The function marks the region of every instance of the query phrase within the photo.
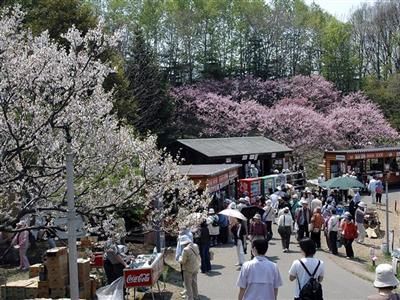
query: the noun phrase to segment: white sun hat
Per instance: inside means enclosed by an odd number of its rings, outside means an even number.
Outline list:
[[[392,266],[389,264],[381,264],[376,267],[375,273],[375,277],[374,286],[378,288],[393,287],[395,287],[399,285],[399,281],[394,274]]]
[[[364,207],[363,208],[367,207],[366,203],[362,201],[358,203],[359,208],[360,207]]]

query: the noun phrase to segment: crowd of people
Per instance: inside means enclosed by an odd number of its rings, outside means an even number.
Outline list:
[[[179,240],[183,239],[190,245],[198,244],[199,248],[198,253],[201,273],[207,273],[211,271],[210,248],[222,243],[227,243],[232,239],[236,248],[238,269],[240,273],[238,281],[239,293],[239,299],[275,299],[278,287],[282,284],[278,269],[264,256],[268,248],[268,242],[273,236],[273,223],[277,228],[284,253],[290,252],[291,238],[294,237],[298,242],[304,257],[295,261],[290,269],[290,280],[297,280],[298,284],[294,293],[294,299],[304,299],[300,297],[302,289],[307,285],[309,277],[317,278],[315,286],[322,281],[324,274],[324,266],[323,262],[313,257],[317,250],[321,249],[321,239],[325,238],[329,253],[338,256],[338,250],[343,244],[346,258],[351,259],[355,257],[353,246],[353,241],[363,244],[366,234],[364,224],[364,219],[367,207],[366,203],[361,200],[360,189],[351,189],[347,191],[342,191],[335,189],[330,190],[322,188],[313,190],[308,188],[301,192],[295,190],[289,185],[281,185],[274,193],[271,189],[268,197],[258,197],[254,203],[250,204],[250,198],[245,194],[236,201],[226,200],[223,207],[243,212],[250,207],[257,208],[256,212],[248,221],[244,218],[227,217],[223,214],[216,214],[214,208],[210,208],[199,229],[192,235],[188,235],[188,228],[182,228],[178,241],[176,260],[182,262],[181,255],[184,248]],[[186,290],[182,297],[191,300],[198,296],[196,287],[188,288],[187,284],[194,284],[193,276],[189,276],[190,280],[185,286]],[[270,288],[271,298],[258,297],[259,287],[264,284]],[[251,246],[250,252],[252,260],[245,263],[245,257],[248,241]],[[376,192],[381,186],[375,177],[376,183],[369,184],[369,188]],[[371,197],[376,199],[376,193],[371,193]],[[195,258],[196,249],[190,254]]]

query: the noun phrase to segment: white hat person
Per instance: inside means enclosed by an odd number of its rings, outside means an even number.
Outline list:
[[[375,274],[375,280],[373,284],[377,288],[397,287],[398,286],[400,282],[399,281],[394,274],[392,266],[389,264],[380,264],[376,267]]]
[[[261,219],[261,215],[257,213],[256,213],[253,218],[255,219],[259,219],[260,220]]]
[[[27,227],[27,225],[26,221],[22,220],[20,220],[16,225],[20,227]]]
[[[367,206],[365,202],[361,201],[358,203],[359,208],[360,207],[366,208]]]
[[[215,212],[213,208],[210,208],[208,212],[208,214],[215,214]]]
[[[192,243],[192,241],[187,235],[183,235],[180,239],[179,241],[181,245],[186,245]]]
[[[300,204],[307,204],[308,206],[308,201],[303,198],[302,200],[301,198]]]

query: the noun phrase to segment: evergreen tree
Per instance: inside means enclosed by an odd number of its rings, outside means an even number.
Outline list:
[[[126,68],[127,89],[126,96],[117,103],[117,108],[119,117],[126,120],[126,122],[134,126],[140,135],[144,135],[150,132],[158,135],[160,144],[165,143],[170,129],[170,123],[172,108],[172,102],[167,92],[167,86],[165,81],[162,76],[150,47],[145,41],[142,32],[139,28],[135,28],[132,37],[132,43],[131,50],[127,57]]]

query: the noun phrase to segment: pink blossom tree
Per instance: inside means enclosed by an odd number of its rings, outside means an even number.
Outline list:
[[[312,151],[319,151],[332,148],[378,146],[392,143],[399,140],[399,135],[385,119],[380,109],[361,93],[355,93],[344,96],[321,76],[297,76],[290,79],[282,79],[275,81],[263,81],[250,77],[240,80],[226,80],[219,82],[208,81],[205,85],[201,83],[188,87],[172,90],[178,106],[176,118],[183,136],[195,124],[197,128],[189,131],[192,136],[239,136],[261,134],[290,146],[299,155],[308,155]]]
[[[366,97],[359,93],[355,93],[344,97],[340,105],[327,114],[327,119],[331,122],[333,130],[337,133],[340,146],[350,148],[359,148],[371,146],[376,146],[392,144],[399,140],[399,135],[397,131],[391,127],[389,123],[385,119],[382,112],[377,105],[367,100]]]
[[[275,140],[285,144],[293,149],[298,156],[304,156],[309,150],[322,150],[333,147],[336,141],[336,134],[332,127],[331,122],[326,120],[324,115],[315,111],[311,108],[292,104],[286,105],[278,105],[269,110],[269,121],[265,129],[265,135]]]

